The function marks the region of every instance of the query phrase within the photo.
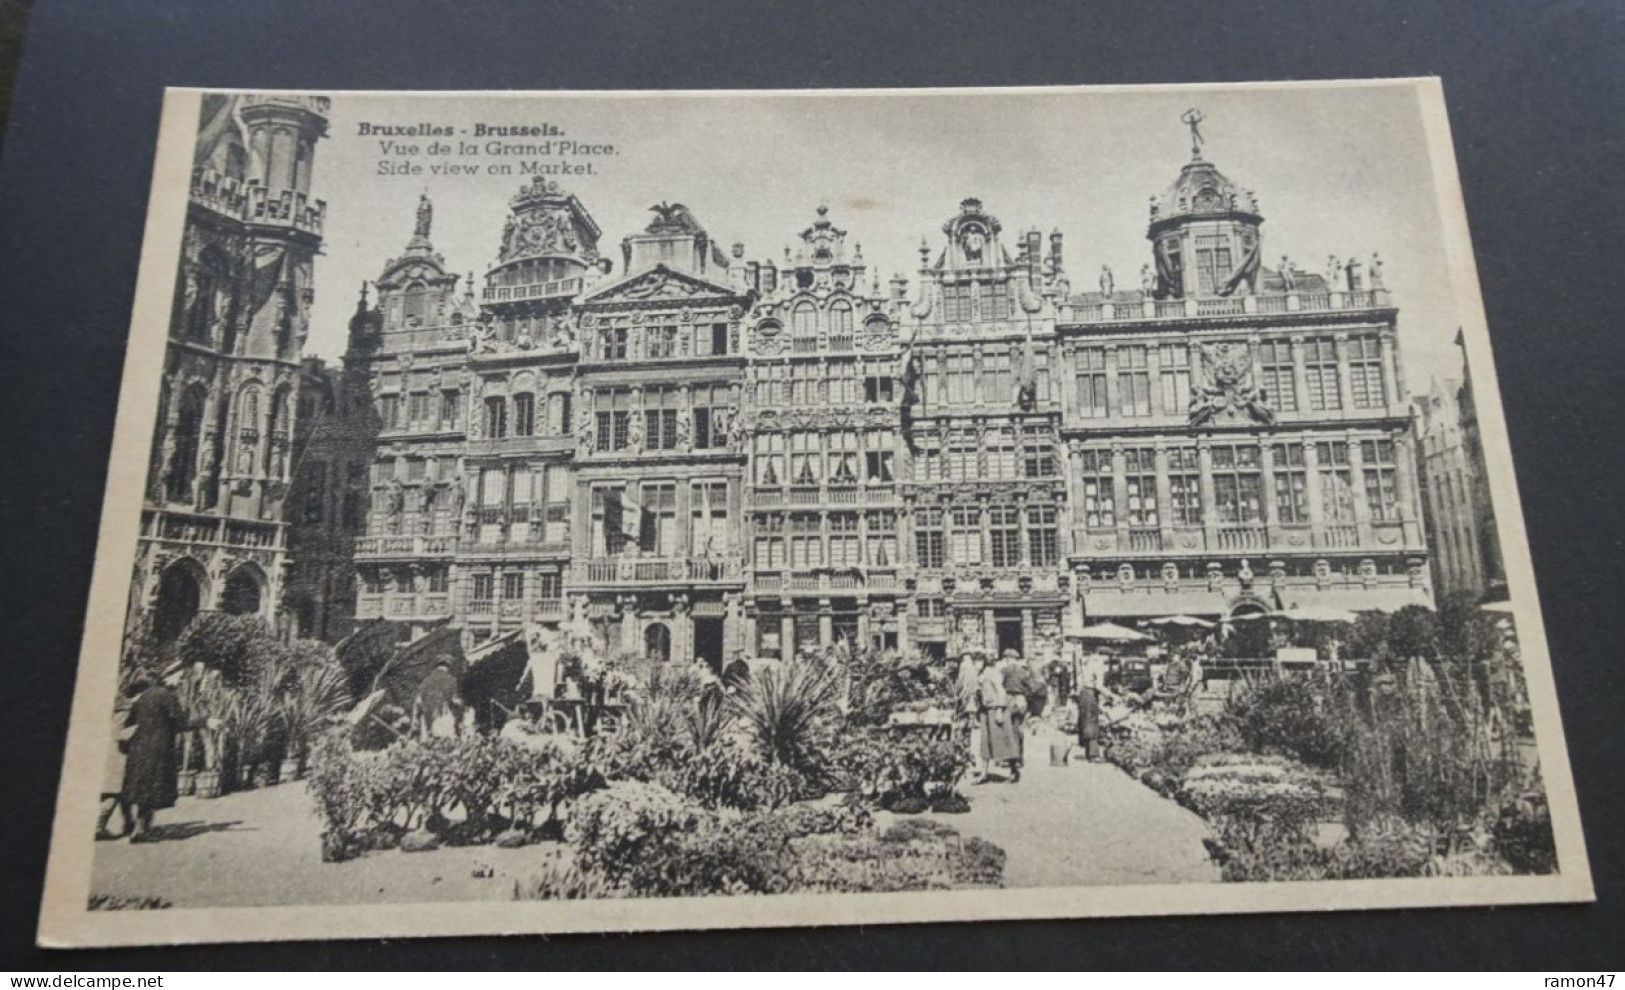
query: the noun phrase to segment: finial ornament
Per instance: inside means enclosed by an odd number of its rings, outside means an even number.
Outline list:
[[[1205,115],[1197,108],[1192,107],[1182,114],[1180,120],[1189,127],[1191,135],[1193,159],[1201,159],[1200,146],[1206,141],[1200,131],[1199,126],[1205,119]]]
[[[433,212],[433,207],[426,193],[422,193],[420,197],[420,201],[417,208],[416,221],[414,232],[414,236],[420,238],[429,238]]]

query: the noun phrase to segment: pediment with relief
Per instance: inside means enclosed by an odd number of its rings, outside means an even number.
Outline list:
[[[731,299],[736,293],[730,288],[699,277],[660,266],[604,287],[582,300],[583,305],[601,306],[606,304]]]

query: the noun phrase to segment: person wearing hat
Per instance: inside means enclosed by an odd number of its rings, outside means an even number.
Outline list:
[[[1010,767],[1012,783],[1020,780],[1021,751],[1019,734],[1013,722],[1011,700],[1005,691],[1003,674],[990,655],[980,654],[981,669],[978,679],[978,721],[981,765],[976,784],[989,780],[989,768],[993,763],[1005,764]]]
[[[1076,701],[1077,718],[1076,725],[1076,735],[1079,747],[1083,750],[1085,761],[1092,762],[1098,758],[1102,728],[1101,708],[1098,688],[1091,684],[1079,685]]]
[[[1026,669],[1017,650],[1007,648],[1002,654],[999,670],[1005,693],[1008,699],[1010,719],[1018,744],[1018,756],[1013,766],[1019,770],[1024,761],[1025,725],[1031,710],[1029,697],[1030,691]]]
[[[151,683],[143,675],[135,675],[123,686],[115,706],[112,724],[112,744],[109,749],[95,835],[98,840],[120,839],[131,834],[135,826],[134,814],[125,795],[125,777],[128,747],[135,730],[130,721],[130,713],[134,701]],[[120,812],[121,826],[119,833],[108,831],[114,811]]]
[[[416,701],[416,720],[425,738],[455,738],[457,734],[458,710],[461,706],[457,680],[451,671],[450,657],[442,654],[436,661],[434,668],[420,686]]]
[[[185,710],[175,692],[183,677],[183,666],[177,663],[166,669],[158,682],[143,689],[130,708],[128,723],[133,729],[128,744],[123,784],[123,798],[134,814],[134,830],[130,837],[131,842],[153,841],[152,823],[155,812],[175,806],[178,795],[178,761],[175,741],[179,733],[204,726],[219,727],[219,719],[192,719]]]

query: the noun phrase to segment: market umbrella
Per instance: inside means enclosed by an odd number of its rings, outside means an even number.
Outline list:
[[[1123,643],[1152,641],[1152,637],[1133,629],[1113,623],[1107,622],[1084,628],[1079,634],[1080,639],[1088,641]]]
[[[1158,625],[1177,626],[1195,628],[1214,628],[1214,622],[1187,615],[1173,615],[1145,620],[1149,625]]]
[[[1293,621],[1327,623],[1354,623],[1357,619],[1356,613],[1327,606],[1294,606],[1272,614]]]
[[[442,656],[449,660],[452,674],[460,678],[465,667],[461,644],[461,630],[448,626],[442,626],[402,648],[374,677],[373,689],[385,691],[391,704],[410,710],[419,688]]]

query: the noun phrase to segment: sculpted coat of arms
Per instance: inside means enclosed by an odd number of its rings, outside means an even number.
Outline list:
[[[1194,389],[1189,410],[1189,422],[1192,427],[1212,424],[1253,422],[1268,425],[1275,421],[1275,412],[1268,406],[1266,393],[1253,382],[1250,350],[1245,342],[1217,342],[1200,344],[1202,380]]]

